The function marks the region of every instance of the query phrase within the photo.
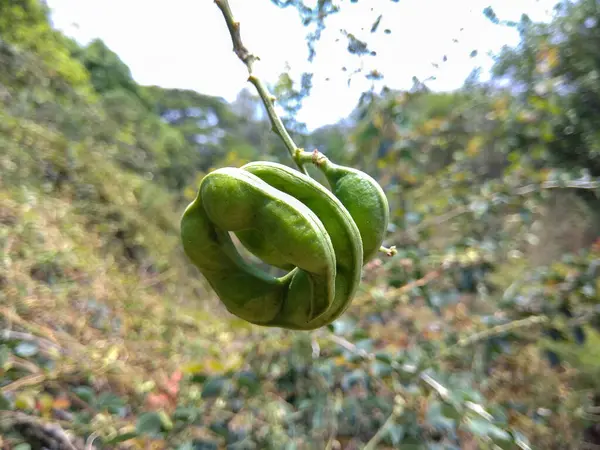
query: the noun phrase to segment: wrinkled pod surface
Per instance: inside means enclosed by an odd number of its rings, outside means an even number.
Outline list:
[[[369,197],[366,206],[356,205],[365,200],[365,195],[373,196],[375,181],[361,172],[335,165],[328,165],[328,171],[321,167],[332,187],[332,192],[308,176],[281,164],[269,162],[252,162],[240,168],[224,168],[213,171],[202,179],[196,199],[186,208],[181,221],[181,236],[185,253],[204,276],[229,312],[253,324],[297,330],[313,330],[331,323],[347,309],[359,285],[363,266],[368,259],[365,248],[373,255],[379,249],[387,226],[387,211],[382,214],[380,205],[388,203],[380,187],[384,201],[375,202]],[[231,240],[230,232],[236,235],[246,248],[265,263],[290,271],[282,277],[274,277],[245,261]],[[369,219],[369,206],[373,215]]]

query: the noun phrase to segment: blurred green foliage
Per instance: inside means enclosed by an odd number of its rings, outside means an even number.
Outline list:
[[[203,176],[214,168],[261,159],[292,163],[273,132],[257,97],[245,89],[234,103],[192,91],[137,85],[125,63],[99,39],[83,47],[51,28],[46,7],[38,0],[0,1],[0,427],[2,448],[69,448],[62,430],[73,432],[75,448],[121,448],[234,449],[393,448],[414,449],[503,448],[577,449],[600,444],[598,362],[600,279],[600,166],[598,125],[600,12],[594,0],[559,3],[555,20],[541,25],[524,16],[519,23],[504,22],[489,8],[484,13],[498,26],[517,27],[522,43],[499,54],[491,82],[483,83],[472,76],[458,92],[432,94],[421,81],[407,92],[365,93],[348,121],[307,133],[288,116],[295,140],[308,151],[317,148],[335,161],[360,168],[378,179],[389,197],[393,217],[386,244],[398,246],[398,255],[376,259],[366,268],[361,291],[346,314],[331,327],[311,334],[253,327],[229,316],[181,252],[178,233],[179,218]],[[331,2],[275,1],[279,7],[294,6],[310,30],[308,41],[312,49],[334,8]],[[307,73],[298,87],[284,74],[272,88],[291,115],[311,88]],[[349,52],[367,55],[366,46],[348,29]]]

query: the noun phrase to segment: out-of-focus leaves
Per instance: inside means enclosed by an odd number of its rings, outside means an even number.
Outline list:
[[[142,434],[146,434],[152,436],[156,436],[160,434],[163,430],[163,422],[159,413],[155,412],[150,412],[140,415],[136,424],[136,429],[137,433]]]
[[[217,397],[222,394],[227,384],[227,378],[220,376],[213,376],[215,377],[210,377],[204,382],[202,392],[202,397],[205,398]]]
[[[510,434],[504,430],[489,422],[482,419],[469,419],[466,423],[466,427],[470,432],[479,437],[486,437],[490,438],[495,441],[506,442],[511,442],[512,438]]]

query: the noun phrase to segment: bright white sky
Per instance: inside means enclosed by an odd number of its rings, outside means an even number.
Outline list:
[[[339,70],[345,65],[350,70],[360,63],[345,50],[347,42],[339,32],[342,27],[360,37],[369,35],[368,31],[379,13],[384,13],[379,29],[391,28],[390,36],[379,32],[370,41],[378,56],[367,58],[368,63],[384,72],[386,86],[396,89],[410,88],[412,75],[423,79],[435,74],[438,80],[427,85],[437,91],[458,88],[475,66],[482,66],[486,71],[493,63],[487,52],[497,52],[504,44],[513,45],[519,42],[516,30],[493,25],[481,14],[484,8],[491,5],[501,20],[519,20],[522,13],[527,13],[535,21],[549,19],[555,0],[401,0],[397,3],[387,0],[362,0],[355,4],[342,0],[342,12],[330,17],[327,29],[317,49],[317,57],[310,67],[307,62],[307,49],[304,39],[307,29],[302,26],[295,8],[279,9],[268,0],[229,0],[235,16],[242,25],[242,37],[250,51],[262,57],[255,69],[265,81],[272,82],[289,66],[294,77],[306,69],[315,72],[311,97],[306,100],[297,120],[305,122],[310,130],[346,117],[355,107],[360,94],[370,86],[362,76],[357,76],[348,88],[347,83],[348,72]],[[243,87],[254,88],[247,81],[246,69],[233,53],[231,42],[224,20],[213,0],[47,0],[56,27],[83,44],[94,38],[101,38],[129,66],[136,81],[140,84],[189,89],[233,101]],[[480,53],[475,59],[468,56],[474,48]],[[440,63],[440,70],[435,69],[431,63]],[[365,27],[366,34],[361,35],[360,27]],[[442,64],[444,54],[449,60]]]

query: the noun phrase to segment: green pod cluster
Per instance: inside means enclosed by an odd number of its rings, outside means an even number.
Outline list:
[[[332,187],[330,191],[311,178],[286,166],[270,162],[254,162],[239,168],[224,168],[213,171],[202,179],[196,199],[186,208],[181,221],[181,237],[186,254],[207,280],[229,312],[253,324],[297,330],[313,330],[331,323],[347,309],[360,283],[363,264],[379,249],[387,226],[388,211],[382,212],[382,205],[388,206],[384,193],[373,179],[360,171],[331,164],[320,165]],[[290,271],[282,277],[273,277],[242,259],[229,234],[234,233],[246,248],[265,263]]]
[[[389,205],[385,194],[377,181],[364,172],[353,168],[336,164],[324,158],[316,165],[323,172],[329,183],[334,194],[346,208],[359,228],[363,245],[363,254],[365,263],[372,259],[379,250],[385,237],[389,221]]]

